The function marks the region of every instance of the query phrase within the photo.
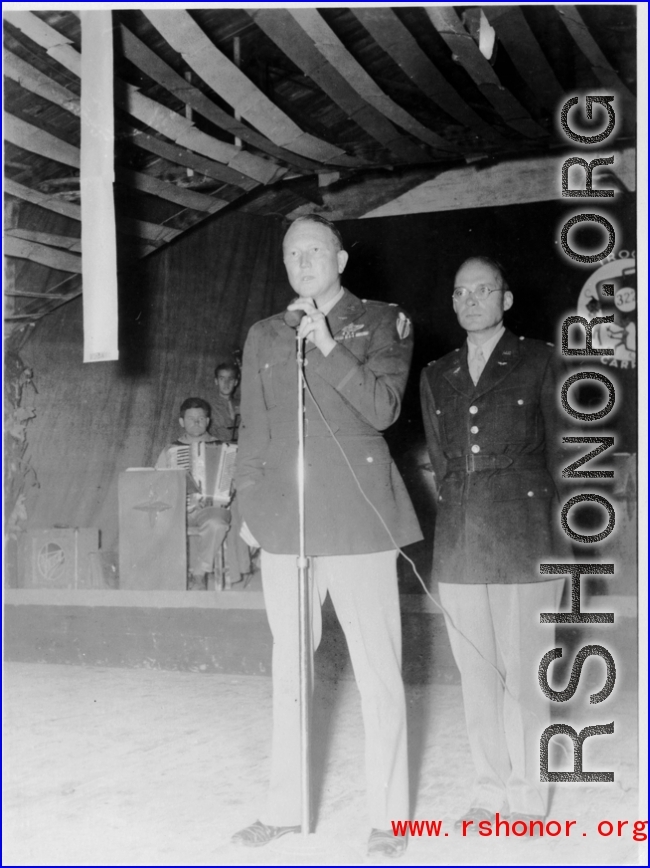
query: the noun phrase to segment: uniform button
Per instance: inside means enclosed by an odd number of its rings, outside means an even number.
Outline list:
[[[439,495],[438,500],[441,501],[443,500],[441,499],[443,499],[441,495]]]
[[[304,359],[303,364],[305,366],[309,365],[308,364],[309,359],[308,361],[308,359]]]
[[[534,492],[532,491],[528,491],[527,494],[528,497],[532,497],[534,496]]]
[[[472,444],[471,451],[475,454],[476,454],[480,452],[480,446],[476,444],[474,444],[473,446]]]
[[[517,402],[518,405],[522,405],[524,404],[524,400],[522,399],[518,399]]]
[[[471,427],[470,430],[472,434],[477,434],[479,430],[478,426],[475,426],[475,425]]]
[[[370,456],[366,458],[366,459],[368,463],[373,463],[374,460],[373,457]]]
[[[471,405],[469,409],[470,414],[475,415],[477,412],[478,414],[478,407],[474,405]]]
[[[436,415],[440,415],[441,413],[442,412],[438,409],[434,412],[436,412]]]

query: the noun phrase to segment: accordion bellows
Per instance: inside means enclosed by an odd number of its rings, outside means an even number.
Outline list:
[[[168,451],[169,467],[186,469],[196,487],[194,491],[202,497],[211,497],[215,504],[227,504],[230,500],[238,445],[230,443],[207,443],[200,441],[189,445],[181,444],[171,446]]]

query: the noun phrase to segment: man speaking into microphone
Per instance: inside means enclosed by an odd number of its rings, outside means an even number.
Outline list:
[[[398,419],[412,352],[412,331],[409,317],[395,305],[358,299],[340,284],[348,256],[336,227],[315,214],[295,219],[283,239],[283,258],[291,286],[299,297],[287,310],[253,325],[246,341],[242,366],[241,421],[236,486],[249,543],[260,544],[263,592],[273,640],[273,725],[270,780],[266,807],[259,820],[237,833],[232,840],[245,846],[262,846],[285,834],[300,831],[301,811],[299,688],[299,604],[297,566],[299,531],[297,472],[298,442],[298,393],[297,338],[305,340],[305,503],[306,551],[310,564],[313,650],[321,637],[321,606],[328,592],[344,632],[361,698],[366,744],[365,755],[367,802],[371,831],[367,850],[371,856],[400,856],[407,839],[392,836],[391,820],[409,817],[406,718],[401,668],[401,629],[396,567],[397,549],[423,538],[410,500],[381,432]]]

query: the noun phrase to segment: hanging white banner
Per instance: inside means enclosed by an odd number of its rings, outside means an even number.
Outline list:
[[[80,176],[82,231],[82,253],[84,362],[114,360],[118,359],[118,320],[115,218],[113,194],[114,172],[114,129],[112,19],[111,10],[95,9],[80,12],[82,37],[81,72],[81,153]]]

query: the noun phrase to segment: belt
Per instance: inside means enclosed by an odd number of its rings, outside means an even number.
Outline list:
[[[515,470],[546,470],[546,463],[543,455],[519,455],[515,456],[499,455],[480,455],[471,453],[464,456],[449,458],[447,468],[448,472],[465,472],[469,473],[497,469],[511,468]]]

